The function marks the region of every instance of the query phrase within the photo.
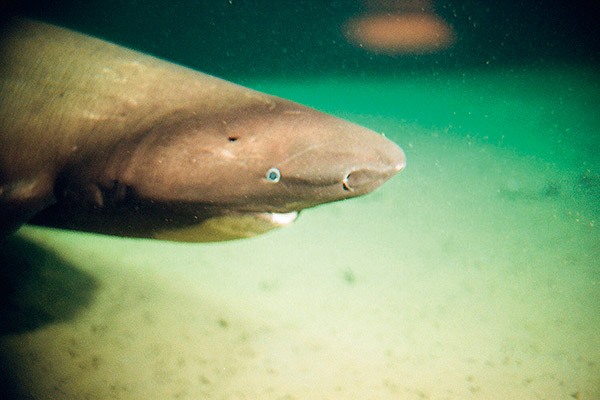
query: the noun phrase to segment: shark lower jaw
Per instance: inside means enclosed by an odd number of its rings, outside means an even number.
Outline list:
[[[273,227],[282,227],[291,224],[298,218],[300,211],[254,211],[234,210],[230,211],[221,215],[233,218],[252,218],[265,223],[273,225]]]
[[[299,213],[294,211],[287,213],[276,213],[262,212],[254,213],[250,212],[246,213],[232,213],[224,215],[212,217],[200,223],[173,229],[156,230],[152,236],[154,239],[184,242],[204,242],[227,241],[247,238],[263,234],[274,229],[280,228],[290,224],[297,219]]]
[[[275,225],[280,226],[285,226],[290,224],[296,220],[299,214],[298,210],[293,212],[283,213],[264,213],[265,218]]]

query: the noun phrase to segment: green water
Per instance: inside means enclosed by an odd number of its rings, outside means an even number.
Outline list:
[[[114,238],[25,226],[2,250],[16,272],[4,272],[14,291],[5,293],[0,342],[1,388],[19,398],[52,399],[512,399],[600,399],[600,283],[600,75],[594,63],[584,62],[589,43],[580,41],[572,58],[549,50],[506,56],[491,68],[453,62],[464,53],[411,60],[363,55],[351,62],[357,50],[344,47],[325,61],[306,51],[278,64],[279,48],[270,43],[268,65],[273,68],[258,67],[255,50],[237,48],[240,61],[220,55],[204,69],[259,90],[285,97],[383,132],[406,150],[407,168],[376,192],[364,197],[306,210],[292,226],[252,239],[217,244],[186,244]],[[164,11],[153,3],[142,14],[160,30],[178,32],[176,8]],[[216,25],[227,17],[227,5],[221,4],[210,15]],[[329,16],[335,21],[359,8],[344,9],[341,1]],[[253,43],[239,32],[223,44],[225,53],[232,43]],[[555,48],[565,52],[569,41],[559,34]],[[156,50],[169,43],[169,35],[160,33]],[[473,48],[474,58],[486,59],[486,48]],[[179,40],[172,51],[186,53],[187,42]],[[320,9],[311,2],[301,15]],[[546,32],[534,41],[541,43],[549,36]],[[109,21],[128,19],[126,13]],[[302,73],[304,59],[309,72]]]

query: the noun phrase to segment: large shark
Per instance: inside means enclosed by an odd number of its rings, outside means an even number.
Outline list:
[[[10,234],[27,222],[69,229],[123,236],[185,241],[225,240],[255,235],[293,221],[300,210],[325,203],[362,195],[374,190],[405,166],[404,152],[388,139],[367,129],[293,102],[259,92],[95,38],[41,22],[15,18],[3,34],[0,46],[0,236]]]

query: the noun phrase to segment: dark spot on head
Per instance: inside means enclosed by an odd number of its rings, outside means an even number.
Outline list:
[[[228,139],[230,142],[234,142],[238,140],[239,138],[235,136],[229,136]]]

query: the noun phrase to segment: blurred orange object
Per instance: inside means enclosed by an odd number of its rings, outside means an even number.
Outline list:
[[[350,18],[343,26],[343,33],[351,43],[374,53],[389,54],[423,54],[432,53],[449,48],[456,42],[456,36],[452,27],[437,15],[430,13],[417,12],[402,14],[389,13],[381,14],[371,14]]]

